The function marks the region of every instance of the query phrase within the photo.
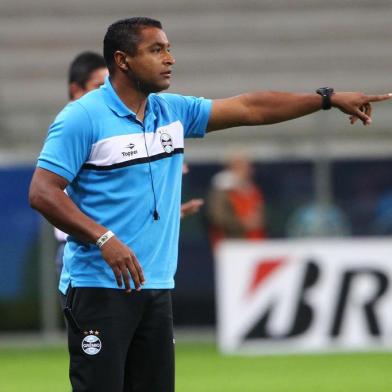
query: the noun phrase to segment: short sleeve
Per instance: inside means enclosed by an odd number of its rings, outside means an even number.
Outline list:
[[[204,137],[211,112],[212,102],[211,100],[200,97],[184,96],[176,94],[166,94],[159,94],[159,96],[165,100],[174,112],[176,112],[180,119],[184,127],[184,136],[187,138],[193,138]]]
[[[74,102],[67,105],[59,114],[53,123],[49,128],[48,134],[38,160],[37,166],[55,173],[65,178],[70,182],[75,178],[83,164],[87,160],[90,153],[92,142],[92,125],[88,113],[79,102]]]

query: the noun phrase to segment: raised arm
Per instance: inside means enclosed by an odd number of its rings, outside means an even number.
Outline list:
[[[315,93],[293,93],[285,92],[265,91],[248,93],[225,99],[218,99],[213,101],[212,110],[207,129],[208,132],[222,129],[246,125],[261,125],[278,123],[307,115],[322,109],[322,97]],[[392,94],[374,95],[368,95],[358,92],[338,92],[331,95],[331,105],[350,115],[350,119],[352,124],[359,118],[365,126],[371,124],[371,102],[377,102],[390,99]]]
[[[37,168],[34,173],[30,187],[29,196],[29,201],[32,207],[40,212],[51,223],[63,231],[87,243],[95,243],[108,229],[94,221],[82,212],[64,192],[68,182],[62,177],[50,171],[39,168]],[[130,291],[129,274],[130,273],[137,289],[144,283],[143,273],[139,263],[133,252],[124,244],[114,236],[110,240],[101,247],[102,256],[114,272],[118,286],[121,287],[123,280],[126,291]]]

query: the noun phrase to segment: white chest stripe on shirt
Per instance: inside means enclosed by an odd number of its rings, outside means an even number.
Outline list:
[[[154,132],[146,132],[144,141],[144,133],[136,133],[132,134],[115,136],[100,140],[92,146],[91,152],[88,160],[83,167],[87,168],[101,168],[110,167],[114,165],[125,166],[129,164],[145,161],[149,157],[154,160],[170,156],[174,153],[183,152],[184,142],[183,126],[180,120],[158,128]],[[146,141],[148,152],[146,151],[145,142]]]

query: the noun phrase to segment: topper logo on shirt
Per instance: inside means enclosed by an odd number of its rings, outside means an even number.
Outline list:
[[[162,133],[160,137],[160,140],[163,148],[166,153],[170,153],[174,151],[172,137],[167,133]]]
[[[134,150],[135,145],[132,143],[131,143],[126,146],[123,148],[127,148],[131,150],[129,151],[122,152],[122,156],[125,157],[129,157],[137,154],[139,152],[136,149]]]

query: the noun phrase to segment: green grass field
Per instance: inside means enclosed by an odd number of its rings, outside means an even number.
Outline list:
[[[392,354],[382,353],[325,355],[305,355],[244,357],[220,355],[212,344],[177,344],[176,373],[176,392],[284,392],[388,392],[392,391]],[[67,373],[68,360],[65,348],[38,349],[0,348],[0,392],[70,392]]]

